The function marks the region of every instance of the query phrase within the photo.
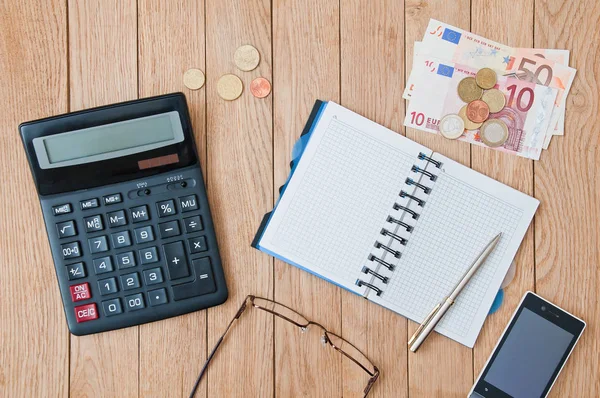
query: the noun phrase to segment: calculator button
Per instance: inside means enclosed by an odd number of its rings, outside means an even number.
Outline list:
[[[179,198],[182,212],[187,212],[191,211],[199,209],[198,208],[198,204],[197,200],[196,195],[190,195],[183,197]]]
[[[103,279],[98,281],[98,286],[101,295],[105,295],[112,294],[118,292],[118,289],[116,280],[113,276],[112,278]]]
[[[113,243],[113,247],[117,249],[125,247],[130,246],[132,245],[130,236],[129,231],[125,230],[125,231],[116,232],[111,234],[111,238]]]
[[[73,264],[67,266],[68,279],[70,280],[74,280],[82,278],[84,278],[86,275],[84,264],[81,262]]]
[[[157,306],[165,304],[168,302],[167,297],[166,289],[162,288],[161,289],[157,289],[152,291],[149,291],[148,294],[149,302],[150,306]]]
[[[97,236],[99,237],[89,238],[88,240],[90,251],[92,254],[97,253],[104,252],[109,250],[106,236]]]
[[[139,244],[150,242],[155,240],[153,231],[152,226],[146,226],[144,227],[138,228],[134,230],[134,233],[136,238],[136,242]]]
[[[81,209],[84,210],[95,208],[99,207],[99,203],[98,199],[94,198],[92,198],[80,202]]]
[[[143,206],[138,206],[130,209],[132,222],[134,223],[141,222],[149,220],[149,218],[148,207],[145,205],[141,205]]]
[[[123,269],[132,267],[136,266],[135,259],[133,252],[124,252],[126,253],[122,253],[115,255],[117,265],[119,269]]]
[[[192,261],[196,276],[195,280],[191,282],[178,285],[172,287],[174,300],[181,300],[214,292],[216,289],[212,272],[210,261],[208,257],[203,258]]]
[[[90,287],[88,281],[83,283],[74,285],[68,287],[70,291],[72,301],[75,302],[86,300],[91,298],[91,292]]]
[[[128,296],[125,297],[125,299],[126,307],[128,311],[134,311],[139,310],[145,308],[145,304],[144,302],[143,295],[140,293]]]
[[[98,317],[97,307],[95,303],[87,304],[75,307],[74,308],[77,323],[85,322],[97,319]]]
[[[110,228],[127,225],[127,220],[125,214],[126,213],[122,210],[108,213],[107,212],[108,224]]]
[[[176,214],[176,212],[174,200],[167,200],[165,201],[157,202],[158,213],[159,217],[163,217],[170,216]]]
[[[187,263],[184,246],[182,241],[178,241],[164,245],[163,244],[163,249],[165,257],[169,272],[169,276],[171,280],[186,277],[190,275],[189,270]]]
[[[140,260],[142,265],[154,263],[158,261],[158,257],[157,248],[155,247],[149,247],[151,248],[141,249],[139,250],[139,254]]]
[[[121,276],[121,283],[123,290],[129,290],[138,288],[141,286],[138,273],[134,272],[135,273],[126,274]]]
[[[96,275],[110,272],[114,270],[113,267],[112,260],[110,256],[105,256],[107,257],[103,257],[95,259],[93,261],[94,271]]]
[[[149,269],[143,271],[145,284],[148,285],[158,284],[163,282],[163,278],[161,268],[155,268]]]
[[[186,232],[190,233],[203,230],[203,226],[202,221],[200,216],[193,216],[195,217],[190,217],[183,220]]]
[[[193,254],[201,252],[208,250],[208,249],[205,236],[198,236],[200,237],[196,237],[188,239],[188,240],[190,251]]]
[[[53,214],[56,216],[70,213],[72,212],[72,208],[70,204],[66,202],[66,204],[57,205],[52,207]]]
[[[123,312],[120,299],[118,298],[117,298],[105,301],[102,302],[102,305],[105,316],[109,317],[110,316],[120,314]]]
[[[159,230],[161,238],[163,239],[175,236],[180,235],[180,231],[179,224],[177,220],[172,220],[174,221],[171,221],[159,224]]]
[[[122,197],[120,193],[117,193],[109,195],[103,197],[104,206],[105,205],[109,205],[118,203],[122,202]]]
[[[84,218],[85,228],[86,228],[86,232],[91,232],[100,231],[104,229],[103,225],[102,220],[100,215],[95,215],[90,217]]]
[[[72,221],[69,221],[58,223],[56,225],[59,238],[62,238],[74,236],[77,234],[76,227],[74,221],[70,220]]]
[[[74,242],[66,243],[61,245],[62,255],[63,259],[69,259],[79,257],[82,255],[81,250],[79,244],[80,243],[76,241]]]

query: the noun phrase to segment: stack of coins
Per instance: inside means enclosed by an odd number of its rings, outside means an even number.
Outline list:
[[[457,89],[459,97],[467,104],[461,108],[457,114],[448,114],[440,120],[440,133],[445,137],[451,139],[458,139],[465,130],[472,130],[479,129],[481,141],[491,147],[498,147],[504,144],[508,138],[508,127],[502,120],[493,118],[489,119],[490,115],[501,111],[506,106],[506,99],[503,93],[494,87],[497,82],[497,75],[491,68],[483,68],[478,71],[475,77],[467,77],[460,81]],[[462,125],[463,129],[458,133],[458,128]]]

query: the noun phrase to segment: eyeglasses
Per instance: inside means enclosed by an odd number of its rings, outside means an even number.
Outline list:
[[[364,390],[363,390],[365,398],[380,375],[379,369],[356,347],[341,337],[333,333],[328,331],[321,325],[315,322],[309,321],[302,315],[290,308],[274,301],[252,295],[248,295],[234,317],[230,322],[222,336],[220,337],[202,368],[191,393],[189,398],[193,398],[198,388],[199,384],[216,352],[224,340],[230,329],[234,321],[238,320],[247,308],[256,308],[272,314],[298,327],[304,332],[311,326],[319,327],[323,332],[321,340],[352,361],[369,375],[369,380]]]

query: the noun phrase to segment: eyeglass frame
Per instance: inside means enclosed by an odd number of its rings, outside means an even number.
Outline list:
[[[305,319],[306,317],[289,307],[276,301],[253,295],[247,295],[234,317],[229,323],[227,327],[213,348],[202,368],[197,378],[189,398],[193,398],[199,386],[200,382],[216,352],[224,340],[234,322],[239,319],[248,307],[248,303],[251,303],[252,307],[263,310],[289,322],[305,331],[311,325],[320,327],[324,331],[323,338],[324,342],[327,343],[337,351],[352,361],[367,373],[370,377],[366,387],[363,391],[364,393],[363,398],[367,396],[380,374],[379,370],[364,353],[351,343],[337,334],[329,331],[323,326],[313,321],[309,321],[305,324],[301,324],[281,314],[253,303],[255,299],[261,299],[281,306]],[[370,371],[357,360],[344,351],[341,347],[337,347],[331,340],[329,334],[336,337],[352,347],[361,354],[368,360],[374,371]]]

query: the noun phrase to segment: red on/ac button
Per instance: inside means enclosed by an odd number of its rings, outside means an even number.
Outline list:
[[[98,315],[97,308],[95,303],[85,304],[74,308],[76,317],[76,321],[79,323],[97,319]]]
[[[86,281],[83,283],[70,286],[70,292],[73,303],[74,302],[90,299],[91,297],[91,293],[89,285]]]

